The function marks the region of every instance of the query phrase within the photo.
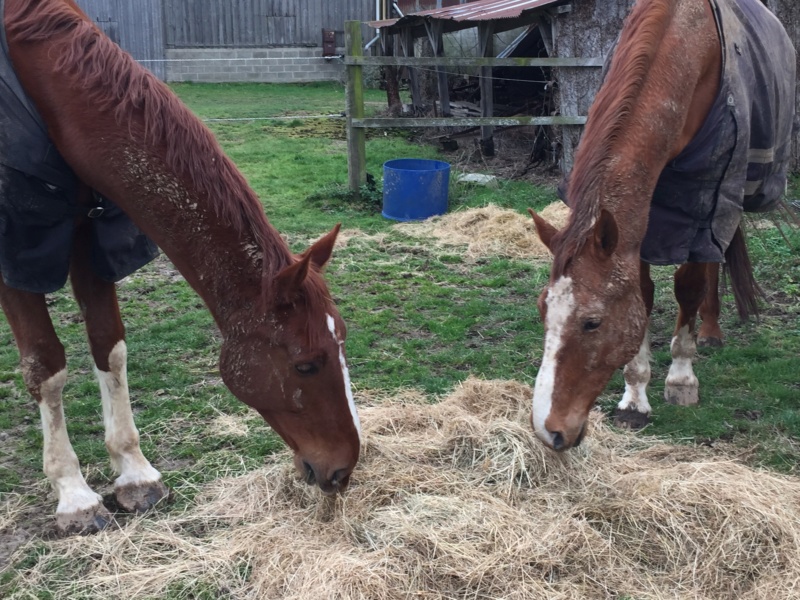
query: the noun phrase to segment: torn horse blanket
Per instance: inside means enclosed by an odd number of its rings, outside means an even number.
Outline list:
[[[683,151],[665,167],[660,176],[651,203],[647,231],[641,247],[641,259],[648,263],[662,265],[690,262],[724,262],[724,254],[740,222],[742,211],[763,212],[776,207],[785,191],[795,116],[795,50],[781,23],[759,0],[708,0],[714,13],[721,42],[723,70],[718,95],[702,127]],[[559,194],[565,202],[565,180],[559,188]],[[613,59],[613,48],[607,59],[606,68]]]
[[[81,215],[90,217],[92,232],[92,267],[97,275],[106,281],[118,281],[149,262],[159,254],[156,245],[140,231],[120,209],[107,199],[95,194],[96,205],[80,207],[75,199],[79,180],[52,144],[41,116],[23,90],[10,62],[4,28],[0,26],[0,272],[6,285],[33,293],[48,293],[64,287],[68,274],[75,219]],[[4,1],[0,0],[0,16],[4,15]]]
[[[721,41],[723,69],[719,94],[703,126],[690,143],[662,172],[652,200],[648,228],[641,250],[642,259],[653,264],[680,264],[686,262],[723,262],[725,252],[740,222],[742,211],[763,212],[776,207],[786,188],[786,175],[791,156],[791,141],[795,116],[795,50],[781,23],[759,0],[709,0],[716,18]]]

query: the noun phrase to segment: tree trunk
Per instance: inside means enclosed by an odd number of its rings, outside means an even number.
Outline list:
[[[433,107],[435,102],[438,97],[437,78],[435,69],[432,65],[428,65],[419,69],[419,77],[421,96],[423,104],[427,107]],[[434,49],[426,36],[419,39],[418,44],[420,57],[431,57],[435,56]]]
[[[634,0],[596,0],[588,2],[572,2],[572,12],[558,16],[554,22],[553,41],[554,57],[605,57],[621,31],[624,20]],[[601,70],[589,68],[561,68],[557,69],[560,111],[562,115],[586,116],[601,82]],[[579,126],[563,126],[562,131],[562,145],[561,170],[566,174],[571,170],[574,156],[583,128]]]
[[[621,30],[624,20],[634,0],[596,0],[592,2],[577,2],[572,4],[573,12],[557,17],[553,39],[555,55],[561,57],[584,57],[605,56]],[[571,68],[559,68],[558,73],[561,115],[586,115],[600,84],[600,70]],[[796,48],[800,49],[800,0],[762,0],[776,15],[785,27]],[[572,161],[582,130],[580,126],[562,127],[562,157],[561,164],[563,172],[568,173],[572,166]],[[794,172],[800,172],[800,131],[793,138],[792,163],[790,169]],[[800,86],[798,86],[796,96],[796,112],[800,116]],[[797,75],[800,78],[800,54],[798,54]]]
[[[398,68],[394,66],[384,66],[383,69],[384,80],[386,88],[387,104],[390,112],[399,114],[402,104],[399,89],[399,77]]]
[[[800,49],[800,2],[797,0],[767,0],[766,3],[771,10],[775,13],[786,29],[796,49]],[[793,138],[792,147],[792,162],[790,166],[791,172],[800,172],[800,132],[796,132]],[[800,86],[799,84],[796,93],[796,114],[800,116]],[[800,54],[798,54],[797,65],[797,76],[800,77]]]
[[[395,66],[391,66],[387,65],[382,68],[387,97],[387,105],[391,114],[400,114],[402,107],[402,103],[399,91],[399,85],[400,69]],[[398,54],[395,47],[395,36],[389,35],[384,38],[382,51],[387,56],[394,56]]]

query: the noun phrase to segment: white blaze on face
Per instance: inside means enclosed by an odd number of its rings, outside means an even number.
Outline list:
[[[343,343],[336,334],[335,323],[334,319],[331,315],[327,315],[327,325],[330,332],[339,347],[339,355],[340,365],[342,370],[345,388],[345,392],[353,420],[360,441],[362,437],[360,422],[357,412],[352,392],[349,374],[343,350]]]
[[[547,309],[545,324],[546,328],[543,360],[535,381],[532,409],[532,420],[536,435],[546,443],[552,446],[552,435],[545,429],[545,422],[549,416],[552,406],[552,398],[556,375],[556,358],[563,343],[562,338],[565,325],[574,310],[575,302],[573,291],[573,282],[571,278],[562,276],[549,288],[546,299]]]
[[[698,381],[693,371],[692,361],[696,349],[696,345],[694,339],[689,330],[688,325],[683,325],[671,342],[671,348],[672,362],[666,380],[669,385],[688,386],[697,387]]]

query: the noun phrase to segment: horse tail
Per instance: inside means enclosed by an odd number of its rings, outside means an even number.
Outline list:
[[[740,223],[725,253],[726,264],[724,268],[725,274],[729,277],[738,313],[742,320],[748,319],[751,315],[758,316],[758,298],[766,299],[766,295],[754,278],[752,265],[748,252],[744,230]]]

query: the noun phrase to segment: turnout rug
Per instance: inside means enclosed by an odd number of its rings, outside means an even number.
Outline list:
[[[687,262],[724,262],[724,254],[739,224],[742,212],[761,212],[775,208],[785,192],[795,118],[795,50],[781,23],[759,0],[709,0],[715,16],[721,41],[723,69],[719,94],[703,126],[686,148],[662,172],[652,200],[648,229],[641,250],[642,259],[653,264],[681,264]]]
[[[702,127],[683,151],[663,169],[652,197],[647,231],[641,247],[641,260],[656,265],[681,264],[688,262],[724,262],[724,254],[740,222],[742,212],[767,212],[779,204],[786,188],[792,137],[798,130],[795,108],[796,54],[790,39],[778,19],[758,0],[708,0],[714,13],[721,43],[723,69],[718,95]],[[557,191],[562,200],[567,201],[568,176]],[[613,47],[606,60],[605,75],[615,53]]]
[[[97,275],[108,281],[118,281],[146,264],[158,255],[158,249],[110,199],[94,194],[91,206],[80,206],[77,201],[78,179],[59,153],[48,136],[47,128],[36,108],[24,92],[10,62],[4,27],[0,27],[0,272],[6,285],[31,292],[46,293],[62,288],[67,279],[76,217],[89,216],[92,230],[92,266]],[[4,1],[0,0],[0,16],[4,15]]]

